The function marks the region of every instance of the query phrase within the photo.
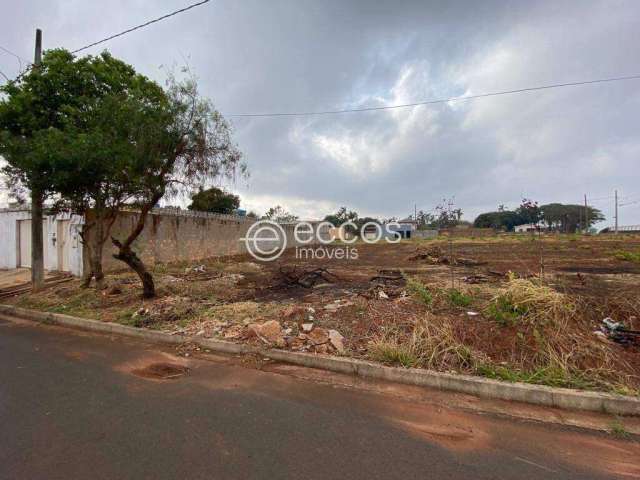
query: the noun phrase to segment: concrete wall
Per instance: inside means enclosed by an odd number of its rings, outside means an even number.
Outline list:
[[[143,231],[133,244],[133,249],[146,265],[151,266],[158,263],[166,263],[184,261],[195,261],[207,258],[247,253],[245,245],[241,240],[255,220],[245,217],[168,209],[157,209],[148,215]],[[129,235],[138,219],[138,212],[122,212],[116,220],[112,228],[111,235],[122,241]],[[113,258],[113,254],[118,251],[108,239],[103,254],[103,267],[106,272],[126,268],[124,263]],[[287,237],[287,246],[291,247],[296,245],[293,233],[295,224],[283,224],[282,227]],[[88,271],[88,251],[85,245],[85,267]],[[87,222],[91,221],[92,213],[88,212]],[[90,239],[92,229],[87,232]]]
[[[56,216],[45,216],[46,224],[43,241],[45,251],[45,270],[58,270],[58,220],[70,220],[62,224],[66,230],[67,243],[65,245],[65,251],[68,261],[69,271],[75,275],[82,275],[83,251],[78,233],[82,223],[82,217],[76,215],[60,214]],[[31,219],[31,214],[29,208],[17,208],[13,209],[0,209],[0,268],[14,269],[19,265],[18,252],[18,235],[17,231],[18,221]]]
[[[439,229],[439,235],[454,237],[485,237],[496,236],[498,232],[491,228],[475,228],[471,227],[467,228],[457,228]]]
[[[436,238],[438,235],[438,230],[434,229],[430,229],[426,230],[417,230],[413,232],[412,233],[412,237],[415,238],[420,238],[425,239]]]

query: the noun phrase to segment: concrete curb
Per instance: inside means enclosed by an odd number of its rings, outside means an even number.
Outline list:
[[[66,315],[29,310],[7,305],[0,305],[0,314],[8,315],[43,323],[60,325],[98,332],[123,335],[159,343],[178,344],[186,342],[193,342],[201,347],[218,353],[235,354],[255,353],[274,360],[303,366],[356,375],[360,377],[434,388],[470,394],[482,397],[521,402],[559,408],[601,412],[617,415],[640,415],[640,398],[596,392],[590,392],[520,383],[510,383],[468,375],[441,373],[422,369],[408,369],[385,366],[361,360],[340,357],[257,348],[249,345],[182,335],[174,335],[111,323],[85,319]]]

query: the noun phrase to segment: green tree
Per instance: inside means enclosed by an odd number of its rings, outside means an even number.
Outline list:
[[[502,229],[508,231],[513,231],[515,226],[523,224],[528,222],[523,221],[522,217],[516,212],[505,210],[500,210],[495,212],[488,212],[480,214],[474,221],[473,226],[477,228],[485,228]]]
[[[590,206],[586,207],[589,219],[588,226],[585,217],[585,207],[582,205],[570,204],[550,203],[540,207],[542,219],[549,229],[565,233],[574,233],[576,230],[591,227],[592,225],[605,219],[605,217],[600,210]]]
[[[13,95],[21,101],[5,116],[15,123],[13,136],[3,133],[3,151],[8,151],[10,159],[36,157],[39,163],[10,162],[6,174],[30,188],[34,185],[58,196],[58,207],[85,214],[87,220],[82,234],[90,251],[89,259],[90,267],[85,283],[95,277],[98,288],[102,285],[102,250],[118,213],[125,209],[138,215],[132,229],[125,238],[110,238],[118,250],[114,257],[124,262],[138,274],[143,284],[143,296],[148,297],[156,295],[153,279],[133,249],[133,244],[143,230],[149,213],[161,198],[193,190],[221,176],[232,176],[238,167],[245,174],[246,168],[241,162],[241,154],[233,142],[229,125],[207,100],[199,95],[196,82],[192,79],[179,82],[171,75],[167,81],[166,90],[135,71],[132,67],[105,53],[97,57],[76,58],[65,50],[46,53],[42,70],[34,73],[36,80],[46,83],[56,81],[55,87],[37,94],[55,96],[59,88],[68,101],[58,103],[48,111],[55,122],[42,122],[41,128],[30,136],[26,155],[13,155],[21,147],[20,126],[30,118],[16,118],[33,93],[24,86]],[[58,74],[45,82],[39,77],[50,70]],[[31,179],[42,177],[42,170],[46,175],[41,187]],[[73,85],[72,94],[66,91],[68,83]]]
[[[541,218],[541,209],[538,204],[539,203],[526,198],[522,200],[521,204],[516,211],[519,216],[521,220],[521,224],[538,224]]]
[[[0,153],[8,163],[3,172],[7,175],[10,192],[20,200],[28,190],[31,197],[33,217],[32,221],[36,235],[41,236],[41,220],[43,202],[55,192],[54,185],[60,170],[53,146],[59,145],[61,139],[59,134],[76,118],[74,113],[82,110],[97,96],[101,95],[100,86],[93,83],[85,74],[90,59],[74,62],[71,54],[63,50],[53,50],[46,53],[40,65],[35,66],[16,80],[9,82],[0,88]],[[34,289],[39,286],[41,273],[37,265],[33,265]],[[33,253],[37,255],[35,247]]]
[[[185,191],[191,191],[220,177],[232,178],[239,170],[242,175],[247,175],[246,165],[242,161],[242,155],[233,140],[231,127],[221,114],[215,109],[210,101],[200,95],[197,83],[192,77],[179,82],[171,75],[166,84],[169,122],[165,123],[163,115],[152,115],[151,127],[141,131],[139,155],[135,157],[133,174],[127,187],[133,194],[133,201],[138,211],[137,221],[128,236],[123,239],[112,238],[112,242],[119,250],[113,257],[124,262],[138,274],[143,284],[143,297],[155,297],[155,288],[152,277],[132,247],[134,242],[143,231],[149,213],[162,197],[177,195]]]
[[[193,210],[202,211],[225,214],[232,214],[240,205],[240,197],[217,187],[212,187],[207,189],[200,188],[198,192],[191,197],[192,202],[188,207],[189,210]]]

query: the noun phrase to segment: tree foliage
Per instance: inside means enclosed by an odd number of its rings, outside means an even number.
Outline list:
[[[298,220],[298,216],[294,215],[286,210],[280,205],[276,205],[275,207],[271,207],[265,214],[263,218],[271,221],[283,223],[294,222]]]
[[[240,207],[240,197],[217,187],[212,187],[207,189],[200,188],[191,198],[192,202],[188,207],[189,210],[203,211],[224,214],[231,214]]]
[[[9,167],[6,171],[13,179],[29,188],[39,187],[57,196],[58,207],[88,215],[83,236],[89,235],[91,274],[99,284],[102,279],[102,247],[119,212],[126,209],[137,216],[132,229],[124,238],[111,238],[118,250],[114,257],[129,265],[142,279],[144,296],[154,296],[154,281],[133,249],[133,244],[143,230],[148,214],[161,198],[193,190],[220,176],[233,176],[238,168],[243,174],[247,169],[241,162],[241,154],[232,140],[230,126],[208,100],[200,96],[196,81],[191,78],[181,81],[170,75],[164,88],[139,74],[130,66],[106,53],[96,57],[77,58],[62,49],[45,53],[41,68],[30,71],[18,84],[11,84],[6,90],[9,100],[0,106],[0,121],[2,125],[2,151],[8,153]]]
[[[584,205],[570,204],[550,203],[540,207],[542,220],[546,225],[548,229],[565,233],[573,233],[580,229],[589,228],[595,223],[605,220],[605,217],[600,210],[590,206],[586,207],[588,208],[588,225],[585,218],[585,209]]]

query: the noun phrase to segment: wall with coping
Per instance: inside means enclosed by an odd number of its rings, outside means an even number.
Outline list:
[[[250,227],[256,220],[250,218],[237,216],[169,209],[154,209],[147,217],[143,231],[133,244],[133,249],[146,265],[150,267],[158,263],[187,262],[200,260],[208,258],[235,255],[247,253],[245,244],[241,239],[245,237]],[[122,242],[133,229],[138,219],[138,212],[121,212],[111,228],[111,235]],[[128,268],[124,263],[112,257],[118,250],[110,240],[106,241],[103,253],[103,271],[112,271]],[[287,246],[291,247],[297,244],[294,238],[294,224],[282,224],[287,238]],[[85,245],[85,269],[89,272],[89,252]],[[91,211],[87,213],[87,224],[91,223],[93,216]],[[92,228],[87,230],[87,239],[91,238]],[[308,244],[317,244],[316,240]]]

